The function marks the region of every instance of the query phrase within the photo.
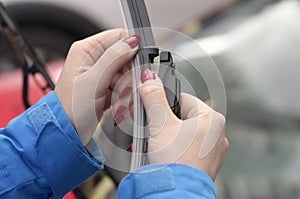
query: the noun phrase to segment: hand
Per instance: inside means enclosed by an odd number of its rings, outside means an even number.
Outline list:
[[[77,132],[84,145],[89,141],[95,131],[104,111],[111,106],[111,96],[118,78],[122,76],[122,73],[128,69],[132,60],[136,53],[138,48],[139,37],[135,35],[125,39],[123,38],[124,32],[122,29],[115,29],[100,33],[80,41],[75,42],[71,47],[68,54],[65,65],[56,86],[55,91],[67,115]]]
[[[183,93],[181,94],[180,113],[180,120],[175,116],[169,107],[165,94],[161,80],[149,69],[144,69],[141,76],[142,85],[139,90],[146,111],[149,127],[148,155],[150,163],[178,163],[196,167],[209,175],[214,181],[221,166],[225,154],[229,146],[228,142],[224,135],[225,129],[225,117],[212,109],[196,97]]]

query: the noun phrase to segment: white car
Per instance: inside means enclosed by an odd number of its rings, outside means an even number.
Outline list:
[[[110,28],[123,26],[120,8],[120,0],[87,0],[83,1],[73,0],[1,0],[8,6],[16,6],[23,7],[23,12],[30,11],[29,5],[37,4],[41,6],[53,6],[64,9],[66,11],[73,12],[82,16],[90,20],[101,28]],[[177,28],[182,25],[183,22],[189,19],[205,17],[216,11],[231,2],[235,2],[237,0],[212,0],[208,1],[204,0],[184,0],[186,1],[178,0],[145,0],[151,19],[154,26],[168,28]],[[27,12],[27,16],[33,13]],[[71,22],[75,24],[75,21]]]
[[[1,0],[18,22],[23,29],[24,33],[35,46],[44,47],[53,54],[47,55],[48,59],[60,53],[64,55],[71,42],[101,30],[118,27],[123,27],[123,21],[120,6],[120,0],[31,0]],[[163,0],[159,1],[149,0],[145,0],[151,20],[153,26],[174,29],[180,29],[185,22],[192,19],[202,19],[211,15],[236,0],[212,0],[208,1],[204,0]]]

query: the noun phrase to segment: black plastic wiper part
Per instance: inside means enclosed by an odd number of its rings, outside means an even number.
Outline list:
[[[178,116],[179,114],[179,100],[181,88],[180,82],[176,75],[175,70],[175,64],[173,63],[173,59],[170,52],[166,51],[164,51],[160,53],[160,65],[159,72],[158,74],[163,83],[168,102],[173,113]]]
[[[9,42],[15,52],[19,62],[23,65],[23,101],[25,108],[31,107],[28,98],[28,78],[29,74],[34,75],[38,73],[43,77],[47,84],[41,88],[43,91],[50,90],[54,89],[55,86],[50,77],[46,71],[44,67],[45,64],[28,42],[20,30],[17,23],[14,19],[9,13],[6,9],[4,5],[0,1],[0,30]]]
[[[153,34],[146,7],[144,0],[120,0],[125,22],[124,22],[129,34],[136,34],[140,36],[140,47],[136,57],[134,60],[134,64],[132,72],[133,91],[137,91],[140,83],[140,79],[141,71],[145,68],[151,68],[151,64],[153,64],[155,57],[159,56],[159,50],[155,45]],[[146,128],[147,123],[146,118],[145,111],[138,92],[134,92],[134,115],[133,140],[132,153],[130,170],[132,171],[148,163],[147,154],[147,147],[148,128]],[[159,75],[164,85],[167,96],[170,106],[175,114],[177,114],[178,110],[180,87],[179,81],[176,77],[175,68],[171,54],[168,52],[162,52],[160,60],[162,65],[160,68]]]

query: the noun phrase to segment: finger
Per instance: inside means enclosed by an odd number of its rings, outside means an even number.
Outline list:
[[[148,121],[151,129],[151,125],[155,125],[153,132],[156,132],[156,130],[162,128],[165,123],[168,119],[172,119],[176,118],[172,112],[169,106],[165,93],[161,80],[150,70],[146,68],[142,71],[141,78],[142,85],[139,89],[140,94],[147,116]]]
[[[110,88],[112,91],[117,92],[120,96],[121,97],[125,96],[131,92],[132,90],[132,84],[131,71],[129,71],[128,67],[129,63],[131,66],[131,61],[122,66],[122,67],[114,76],[111,83]]]
[[[211,114],[207,114],[205,115],[209,117],[203,117],[204,120],[201,120],[201,121],[205,122],[205,120],[208,120],[208,122],[206,122],[208,126],[205,136],[203,140],[203,143],[200,148],[199,153],[199,158],[201,159],[207,156],[213,149],[217,144],[218,140],[222,140],[222,144],[223,143],[225,135],[226,120],[224,116],[221,114],[215,111],[213,111],[209,113]]]
[[[134,112],[133,106],[134,108],[133,102],[131,105],[130,103],[129,110],[130,117],[133,117],[133,110]]]
[[[86,38],[82,40],[81,41],[85,42],[83,43],[88,43],[93,47],[95,48],[96,47],[99,45],[101,45],[106,49],[112,45],[121,38],[124,37],[125,33],[124,29],[120,28],[115,28],[117,29],[112,29],[104,31]],[[115,36],[119,36],[119,39],[118,39],[114,41],[109,39]]]
[[[227,138],[225,136],[224,141],[225,139],[224,143],[225,141],[224,148],[224,152],[226,153],[228,151],[229,147],[229,142]]]
[[[97,76],[99,80],[98,82],[99,88],[96,93],[96,96],[104,94],[100,92],[102,92],[109,88],[110,85],[114,76],[121,67],[131,60],[132,60],[136,53],[138,49],[137,46],[139,41],[139,37],[136,35],[134,35],[127,38],[122,41],[119,41],[107,49],[100,58],[97,62],[94,67],[89,70],[88,72],[95,74],[97,74]]]
[[[132,61],[131,61],[127,63],[123,66],[122,71],[123,74],[128,73],[126,72],[131,71],[132,65]]]
[[[116,92],[115,87],[120,79],[121,79],[123,74],[118,72],[117,72],[112,79],[111,84],[109,88],[114,92]]]
[[[211,112],[212,110],[211,108],[199,99],[196,97],[186,93],[181,93],[180,100],[180,118],[183,120],[195,117],[205,113]]]
[[[129,96],[128,96],[125,98],[120,99],[113,104],[112,109],[115,125],[117,125],[121,123],[130,117],[130,115],[132,107],[133,102],[131,97]]]
[[[72,52],[76,54],[77,58],[75,59],[80,59],[80,66],[93,66],[105,51],[106,50],[111,46],[121,39],[124,35],[124,30],[122,29],[111,29],[113,30],[108,30],[89,37],[85,39],[75,42],[72,46]]]
[[[103,108],[103,111],[105,111],[111,107],[112,97],[112,92],[109,88],[107,91],[107,92],[105,104]]]
[[[130,72],[127,72],[127,73],[123,75],[122,79],[120,79],[120,80],[115,88],[115,90],[116,88],[120,99],[125,97],[132,93],[132,77]]]

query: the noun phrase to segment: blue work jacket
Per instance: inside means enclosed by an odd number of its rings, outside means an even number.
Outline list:
[[[85,148],[82,144],[77,134],[66,115],[54,92],[51,92],[45,96],[36,104],[14,119],[10,121],[6,128],[0,129],[0,199],[32,199],[61,198],[68,192],[83,182],[92,175],[103,168],[104,160],[100,149],[92,139]],[[118,198],[126,199],[141,198],[145,199],[152,198],[203,198],[212,199],[216,197],[214,185],[209,176],[197,169],[183,165],[173,164],[168,165],[149,165],[129,174],[121,183],[118,189]]]

